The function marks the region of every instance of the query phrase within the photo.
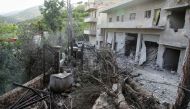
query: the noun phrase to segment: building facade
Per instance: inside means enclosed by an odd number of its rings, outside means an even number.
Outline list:
[[[142,1],[136,0],[126,0],[119,3],[112,5],[98,11],[102,14],[100,14],[100,19],[97,20],[96,44],[98,48],[105,45],[111,47],[114,51],[123,53],[127,56],[132,58],[134,61],[140,65],[156,65],[167,70],[174,71],[180,73],[182,68],[183,60],[185,56],[185,52],[188,42],[187,38],[185,38],[185,34],[190,34],[190,6],[188,0],[140,0]]]
[[[88,3],[87,1],[85,12],[86,10],[89,14],[89,16],[88,16],[84,19],[84,23],[85,22],[89,24],[89,27],[88,28],[84,30],[84,34],[88,36],[89,38],[89,40],[90,44],[94,45],[98,45],[100,41],[102,45],[103,42],[101,41],[102,37],[100,37],[101,32],[99,27],[100,23],[101,25],[102,23],[107,21],[107,14],[103,13],[100,12],[100,10],[104,8],[119,2],[123,0],[88,0]]]
[[[89,23],[89,27],[88,28],[84,30],[84,34],[88,35],[89,39],[89,42],[93,45],[97,44],[96,43],[96,30],[97,16],[97,7],[95,3],[95,0],[89,0],[86,6],[85,11],[87,11],[89,13],[89,17],[88,15],[84,20],[84,22]]]

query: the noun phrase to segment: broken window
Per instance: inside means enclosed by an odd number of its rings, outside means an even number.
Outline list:
[[[177,71],[178,67],[179,60],[180,54],[180,50],[168,48],[166,48],[163,58],[164,59],[163,68],[167,70],[173,71]]]
[[[117,22],[121,21],[120,20],[120,16],[117,16]]]
[[[160,15],[161,9],[155,9],[154,12],[153,24],[154,26],[158,26],[160,18]]]
[[[171,15],[169,16],[170,22],[170,28],[174,29],[175,32],[179,31],[177,30],[180,29],[184,28],[185,20],[186,9],[176,9],[178,10],[173,10]]]
[[[112,18],[109,18],[109,22],[112,22]]]
[[[130,20],[135,20],[136,16],[136,13],[131,13],[130,16]]]
[[[135,57],[136,50],[137,40],[138,34],[127,33],[126,35],[125,44],[125,55],[129,57],[130,56],[133,60]]]
[[[151,10],[147,10],[149,11],[145,11],[145,18],[151,18]]]

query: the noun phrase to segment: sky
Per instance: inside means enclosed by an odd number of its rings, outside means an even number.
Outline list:
[[[5,14],[10,12],[14,12],[19,11],[32,7],[36,6],[41,5],[43,4],[44,0],[0,0],[0,15]],[[80,1],[86,2],[88,0],[71,0],[71,3],[76,3]]]

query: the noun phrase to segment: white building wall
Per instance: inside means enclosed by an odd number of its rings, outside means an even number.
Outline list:
[[[112,11],[108,13],[107,22],[107,24],[101,26],[105,27],[108,26],[109,28],[113,28],[118,26],[119,27],[126,28],[126,27],[130,28],[134,28],[139,27],[139,28],[144,27],[152,27],[154,15],[155,14],[154,11],[155,9],[159,9],[165,7],[166,4],[165,4],[164,0],[154,0],[140,4],[136,6],[128,6],[125,8],[120,9],[120,8],[113,10]],[[162,18],[159,23],[159,25],[164,25],[166,17],[164,13],[161,13],[161,18]],[[149,11],[147,10],[151,10],[151,18],[148,18],[148,19],[144,17],[145,15],[145,11]],[[130,13],[136,13],[136,19],[134,20],[130,20]],[[120,20],[122,15],[124,15],[124,22],[117,22],[117,16],[120,16]],[[112,17],[112,22],[108,22],[110,17],[111,19]],[[164,21],[161,21],[162,20]]]
[[[179,74],[182,70],[182,65],[185,52],[185,49],[187,45],[188,41],[184,36],[185,34],[190,36],[190,9],[187,9],[186,13],[184,29],[179,29],[178,32],[174,32],[174,30],[169,27],[169,21],[168,17],[171,13],[167,10],[164,9],[172,6],[176,6],[176,4],[173,0],[147,0],[146,2],[136,5],[126,6],[128,7],[122,8],[118,7],[114,9],[109,9],[111,10],[107,11],[107,16],[105,13],[98,23],[98,29],[103,28],[106,30],[108,38],[109,39],[104,42],[108,41],[110,44],[110,39],[114,39],[114,33],[116,33],[116,41],[118,42],[118,46],[117,49],[121,49],[123,46],[125,42],[123,42],[125,39],[125,33],[137,33],[138,35],[136,52],[136,56],[135,61],[138,62],[141,48],[142,46],[142,41],[148,41],[155,42],[159,44],[157,57],[157,61],[156,63],[161,67],[163,67],[163,56],[167,45],[168,46],[181,50],[178,68],[178,72]],[[144,28],[153,27],[154,10],[161,8],[160,19],[157,27],[161,26],[166,28],[162,30],[156,29],[158,30],[150,29],[142,29]],[[151,18],[148,19],[144,17],[147,10],[151,10]],[[136,13],[136,19],[131,21],[129,18],[130,18],[130,13]],[[102,40],[106,37],[105,33],[102,37],[98,34],[100,37],[99,36],[97,40]],[[121,20],[121,16],[124,15],[124,19],[123,23]],[[118,16],[120,17],[120,21],[118,23],[117,19],[117,15]],[[112,22],[109,22],[109,18],[112,18]],[[173,2],[175,5],[171,5]],[[102,18],[106,18],[107,19],[102,19]],[[137,29],[134,28],[139,28]]]
[[[96,46],[96,37],[94,36],[90,36],[89,34],[89,40],[90,44],[94,46],[95,44]]]

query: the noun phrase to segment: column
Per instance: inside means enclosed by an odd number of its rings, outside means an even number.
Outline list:
[[[136,50],[135,58],[135,62],[138,62],[139,61],[140,51],[142,43],[142,34],[140,33],[138,33],[137,43]]]
[[[157,62],[156,62],[159,67],[163,68],[163,60],[164,62],[163,57],[165,50],[165,49],[164,45],[159,44],[157,58]]]

